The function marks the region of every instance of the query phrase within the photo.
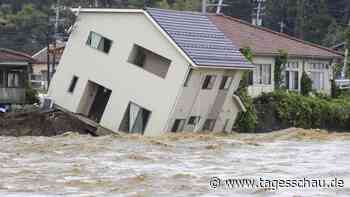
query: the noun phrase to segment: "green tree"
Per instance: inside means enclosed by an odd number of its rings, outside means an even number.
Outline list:
[[[276,90],[281,89],[282,84],[283,80],[283,76],[282,73],[284,68],[282,67],[287,63],[288,59],[288,54],[287,52],[283,50],[279,50],[279,55],[277,56],[275,60],[274,77],[274,85]]]
[[[305,71],[303,71],[301,79],[301,94],[305,96],[308,96],[309,94],[312,90],[312,81],[310,77],[309,77]]]

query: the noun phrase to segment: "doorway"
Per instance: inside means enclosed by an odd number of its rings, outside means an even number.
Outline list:
[[[120,131],[123,131],[129,133],[137,133],[144,134],[145,130],[151,114],[151,111],[148,110],[132,102],[130,102],[124,114],[124,116],[119,128]]]
[[[80,113],[86,116],[92,120],[97,122],[98,124],[101,120],[109,100],[112,93],[113,92],[109,89],[94,82],[90,81],[88,81],[88,82],[79,106],[79,113]]]

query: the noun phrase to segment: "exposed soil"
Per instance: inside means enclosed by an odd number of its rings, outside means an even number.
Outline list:
[[[89,126],[85,124],[75,117],[63,112],[58,110],[48,112],[44,112],[36,111],[32,112],[14,113],[0,114],[0,135],[3,136],[53,136],[62,134],[68,132],[76,132],[82,134],[88,134]]]

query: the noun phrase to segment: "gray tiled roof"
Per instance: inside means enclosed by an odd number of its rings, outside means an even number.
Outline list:
[[[199,13],[168,10],[149,8],[145,9],[151,16],[174,41],[189,57],[196,64],[200,66],[210,66],[244,68],[253,68],[254,66],[247,61],[245,59],[237,47],[235,47],[231,41],[225,37],[224,33],[219,30],[210,20],[207,15]]]

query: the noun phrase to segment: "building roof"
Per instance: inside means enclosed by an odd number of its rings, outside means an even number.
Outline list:
[[[287,51],[290,56],[304,57],[317,58],[342,58],[342,53],[333,50],[319,45],[308,42],[295,38],[283,33],[276,32],[266,28],[262,27],[255,26],[249,23],[242,20],[226,16],[220,15],[209,15],[211,20],[230,40],[241,48],[247,47],[251,48],[254,54],[261,55],[275,55],[279,53],[278,50],[282,49]]]
[[[255,67],[246,60],[235,45],[211,22],[207,15],[196,12],[191,12],[168,10],[161,9],[147,8],[145,10],[135,9],[107,9],[85,8],[73,8],[72,10],[78,14],[81,13],[142,13],[144,14],[179,51],[193,66],[213,68],[245,69],[250,69]]]
[[[30,55],[20,52],[19,52],[12,50],[8,49],[0,48],[0,63],[4,62],[9,63],[13,62],[16,63],[21,62],[25,62],[29,63],[34,62],[34,60]]]
[[[212,23],[207,15],[195,12],[189,12],[147,8],[146,10],[156,22],[187,55],[196,65],[206,67],[220,67],[243,68],[253,68],[254,66],[249,63],[243,56],[237,47]]]
[[[65,43],[59,43],[61,42],[57,43],[56,49],[53,49],[53,46],[50,46],[50,63],[54,62],[53,61],[53,57],[52,53],[55,52],[56,52],[56,64],[58,64],[61,58],[63,51],[65,47]],[[47,64],[47,47],[45,47],[33,55],[32,58],[35,59],[36,63],[39,64]]]

